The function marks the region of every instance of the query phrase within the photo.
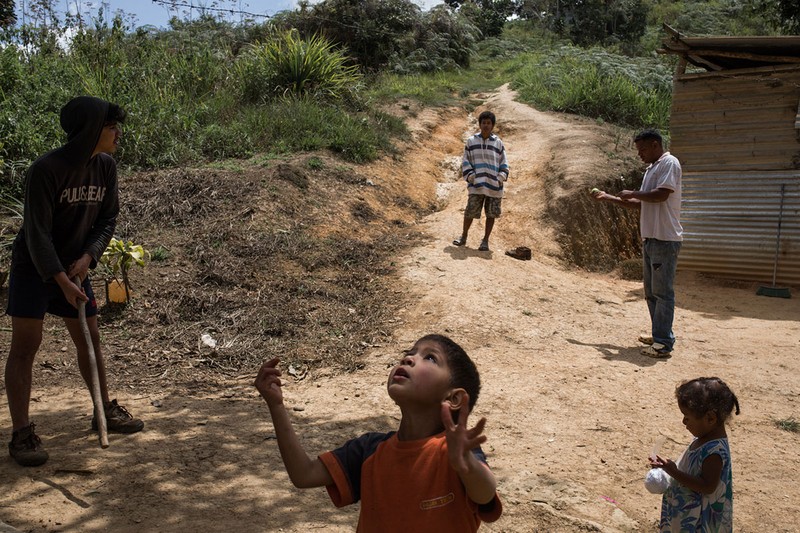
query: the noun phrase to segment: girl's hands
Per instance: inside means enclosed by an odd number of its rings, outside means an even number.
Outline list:
[[[675,474],[678,470],[677,466],[675,462],[669,459],[663,458],[657,455],[654,457],[649,457],[651,468],[661,468],[671,476],[675,477]]]
[[[257,389],[269,406],[280,405],[283,401],[280,376],[283,374],[277,367],[279,363],[279,358],[274,358],[262,364],[255,380],[254,384]]]
[[[465,398],[459,411],[458,424],[453,423],[449,402],[443,402],[441,408],[441,416],[444,427],[448,449],[449,462],[455,471],[460,474],[467,474],[471,469],[472,461],[477,461],[471,451],[487,440],[486,436],[482,434],[486,423],[486,418],[481,418],[474,428],[467,429],[469,399],[465,392]]]

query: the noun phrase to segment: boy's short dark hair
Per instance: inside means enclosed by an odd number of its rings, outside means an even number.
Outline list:
[[[490,119],[493,125],[497,124],[496,123],[496,119],[495,114],[489,111],[483,111],[479,116],[478,121],[479,125],[486,119]]]
[[[479,373],[475,364],[467,354],[463,348],[451,339],[443,335],[434,334],[430,334],[423,337],[417,342],[426,341],[430,341],[438,343],[443,349],[447,358],[447,364],[451,372],[450,382],[453,387],[462,388],[469,394],[469,411],[471,412],[478,399],[481,387]]]
[[[127,113],[122,107],[117,104],[113,103],[109,103],[107,115],[105,121],[107,123],[122,123],[126,119]]]
[[[659,145],[663,147],[663,138],[661,134],[657,130],[653,129],[646,129],[635,135],[634,142],[651,140],[656,141]]]

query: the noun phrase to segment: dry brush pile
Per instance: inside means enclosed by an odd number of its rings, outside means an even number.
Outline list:
[[[387,342],[387,326],[400,302],[389,286],[394,257],[419,239],[408,223],[433,208],[393,195],[350,168],[337,166],[337,162],[307,157],[231,169],[179,169],[130,175],[122,178],[121,201],[123,207],[117,233],[153,249],[160,246],[164,253],[133,276],[134,302],[124,310],[106,306],[102,311],[106,332],[132,351],[119,354],[130,373],[139,375],[142,384],[168,377],[173,382],[198,380],[198,370],[234,376],[252,372],[263,359],[279,356],[298,373],[324,366],[340,372],[359,368],[361,355],[368,346]]]

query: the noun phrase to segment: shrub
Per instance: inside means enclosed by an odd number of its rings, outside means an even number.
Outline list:
[[[329,40],[346,48],[348,54],[364,69],[378,69],[387,65],[393,57],[404,57],[411,51],[417,48],[413,35],[414,28],[420,23],[421,9],[410,0],[324,0],[309,8],[305,7],[283,18],[279,17],[277,23],[286,29],[295,28],[304,36],[317,35],[325,35]]]
[[[571,46],[564,46],[546,53],[521,55],[513,62],[516,66],[512,86],[519,91],[520,98],[540,108],[579,114],[634,128],[653,127],[668,130],[671,95],[671,73],[665,65],[646,58],[631,59],[599,49],[582,50]]]
[[[287,31],[275,39],[262,43],[256,43],[247,49],[237,60],[237,72],[244,98],[250,103],[262,102],[277,96],[286,95],[333,99],[339,98],[359,85],[361,77],[356,67],[347,64],[348,58],[340,51],[335,49],[329,41],[316,35],[303,40],[296,31]]]

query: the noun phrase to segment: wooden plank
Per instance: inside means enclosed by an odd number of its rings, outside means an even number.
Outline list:
[[[768,63],[793,63],[800,64],[800,57],[792,56],[786,56],[764,55],[749,53],[724,51],[709,49],[691,49],[691,55],[696,56],[706,56],[742,59]]]
[[[751,68],[735,69],[727,69],[724,73],[714,72],[686,73],[674,81],[690,81],[694,79],[713,78],[721,78],[735,75],[738,76],[752,74],[756,75],[761,74],[800,71],[800,65],[787,65],[755,67]]]
[[[683,55],[688,61],[697,66],[710,69],[714,71],[718,71],[723,70],[723,67],[710,61],[703,57],[697,56],[694,52],[687,54]]]

